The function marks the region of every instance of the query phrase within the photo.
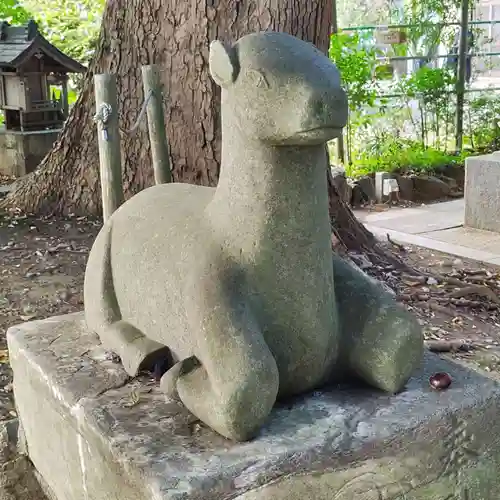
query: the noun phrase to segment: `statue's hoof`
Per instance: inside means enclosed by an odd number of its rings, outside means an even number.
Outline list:
[[[417,320],[399,305],[391,301],[387,301],[367,322],[367,326],[361,335],[354,341],[350,356],[351,368],[367,382],[374,387],[389,393],[396,393],[401,391],[413,372],[421,364],[424,348],[422,330]]]
[[[175,400],[180,401],[177,389],[177,381],[183,374],[187,373],[197,366],[199,366],[198,360],[193,356],[178,362],[162,375],[160,382],[160,389],[168,397]]]
[[[124,368],[129,375],[134,377],[141,371],[146,371],[154,373],[162,365],[172,366],[170,348],[144,337],[137,339],[126,346],[120,356]]]

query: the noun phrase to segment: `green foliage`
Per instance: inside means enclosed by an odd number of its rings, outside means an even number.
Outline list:
[[[377,92],[377,86],[373,77],[377,62],[377,58],[380,54],[378,50],[372,46],[367,45],[365,40],[362,39],[360,34],[339,32],[339,33],[331,35],[329,53],[330,58],[334,61],[341,74],[343,84],[349,96],[349,104],[351,111],[355,111],[366,105],[371,106],[375,103]]]
[[[432,104],[437,100],[441,101],[446,96],[448,91],[452,89],[452,87],[455,83],[455,78],[451,71],[446,68],[430,68],[425,66],[420,68],[415,72],[400,82],[400,88],[406,93],[408,97],[415,97],[422,100],[424,104]]]
[[[451,155],[437,149],[430,147],[424,147],[417,141],[398,139],[389,139],[383,142],[368,144],[366,149],[361,152],[353,164],[347,170],[347,174],[354,177],[380,171],[410,173],[432,172],[451,165],[459,165],[463,163],[466,153],[459,156]]]
[[[396,86],[397,90],[403,94],[407,107],[411,99],[417,99],[419,108],[420,119],[417,123],[412,117],[413,125],[421,140],[422,146],[427,146],[431,143],[439,148],[443,144],[446,148],[448,144],[451,121],[454,115],[454,107],[449,104],[456,81],[454,72],[448,68],[431,68],[424,66],[409,76],[401,79]]]
[[[85,64],[89,62],[93,54],[97,41],[104,8],[106,0],[60,0],[56,3],[52,0],[20,0],[23,6],[33,17],[48,40],[69,56]]]
[[[450,154],[455,145],[456,107],[456,67],[445,62],[442,67],[429,67],[428,63],[436,56],[439,44],[443,44],[451,50],[459,30],[458,26],[443,26],[460,20],[460,0],[407,0],[402,8],[389,1],[385,14],[369,22],[360,18],[360,24],[405,24],[410,26],[403,29],[407,42],[385,47],[382,52],[375,47],[373,29],[358,31],[356,35],[341,33],[332,37],[330,47],[330,56],[338,66],[350,100],[350,116],[347,130],[348,172],[352,175],[361,175],[377,171],[400,171],[411,172],[434,171],[451,164],[462,164],[465,157],[473,152],[487,152],[500,149],[500,97],[486,93],[469,99],[464,117],[465,134],[463,142],[468,151],[458,155]],[[419,56],[419,68],[408,76],[396,73],[399,63],[389,63],[387,58],[395,56]],[[470,0],[471,12],[478,0]],[[384,94],[396,95],[392,98],[382,98]],[[345,9],[352,9],[351,4],[345,3]],[[347,17],[354,19],[349,11]]]
[[[71,106],[75,103],[78,97],[78,95],[76,91],[71,89],[68,89],[68,104]],[[61,100],[61,89],[59,88],[53,88],[51,92],[51,97],[53,96],[54,101],[55,100]]]
[[[469,100],[464,120],[467,128],[467,134],[465,140],[472,149],[482,152],[488,152],[495,151],[500,149],[500,97],[496,94],[492,94],[484,93]]]
[[[30,19],[30,15],[28,11],[21,5],[19,1],[15,0],[0,0],[0,20],[9,22],[11,24],[24,24]]]
[[[410,0],[405,3],[404,16],[406,24],[413,25],[406,30],[408,42],[409,50],[412,55],[423,55],[431,57],[436,53],[439,43],[445,42],[450,43],[456,32],[457,28],[451,28],[443,25],[443,23],[457,22],[459,14],[460,0]]]

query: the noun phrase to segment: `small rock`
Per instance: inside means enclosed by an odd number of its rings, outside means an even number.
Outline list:
[[[395,174],[394,178],[395,177],[398,183],[399,189],[399,196],[401,200],[413,201],[415,197],[414,188],[414,176],[404,176],[399,174]]]
[[[367,196],[363,191],[360,185],[356,182],[350,183],[351,189],[351,205],[354,207],[358,207],[363,205],[369,202],[369,198]]]
[[[427,280],[427,284],[430,285],[437,285],[438,283],[438,282],[435,278],[431,277],[430,276]]]
[[[447,183],[436,177],[432,176],[415,176],[413,180],[417,199],[424,201],[432,201],[447,197],[451,191],[450,187]]]
[[[361,189],[368,201],[376,201],[375,190],[375,186],[373,178],[369,176],[364,176],[356,179],[356,183]]]
[[[34,314],[30,315],[20,315],[20,319],[23,321],[30,321],[37,317],[35,316],[37,315]]]
[[[349,203],[351,199],[351,189],[347,181],[346,174],[344,169],[340,167],[331,167],[332,178],[332,182],[343,201]]]

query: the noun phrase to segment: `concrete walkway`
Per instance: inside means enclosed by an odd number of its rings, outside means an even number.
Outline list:
[[[464,199],[412,208],[388,208],[383,211],[355,210],[356,217],[365,223],[366,227],[378,237],[385,240],[388,233],[395,242],[414,245],[465,258],[500,266],[500,233],[496,233],[463,227]]]

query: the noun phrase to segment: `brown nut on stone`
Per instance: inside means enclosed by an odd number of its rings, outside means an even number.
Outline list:
[[[451,377],[448,373],[442,372],[438,372],[433,375],[429,378],[429,382],[431,387],[436,390],[442,390],[446,389],[451,385],[452,381]]]

